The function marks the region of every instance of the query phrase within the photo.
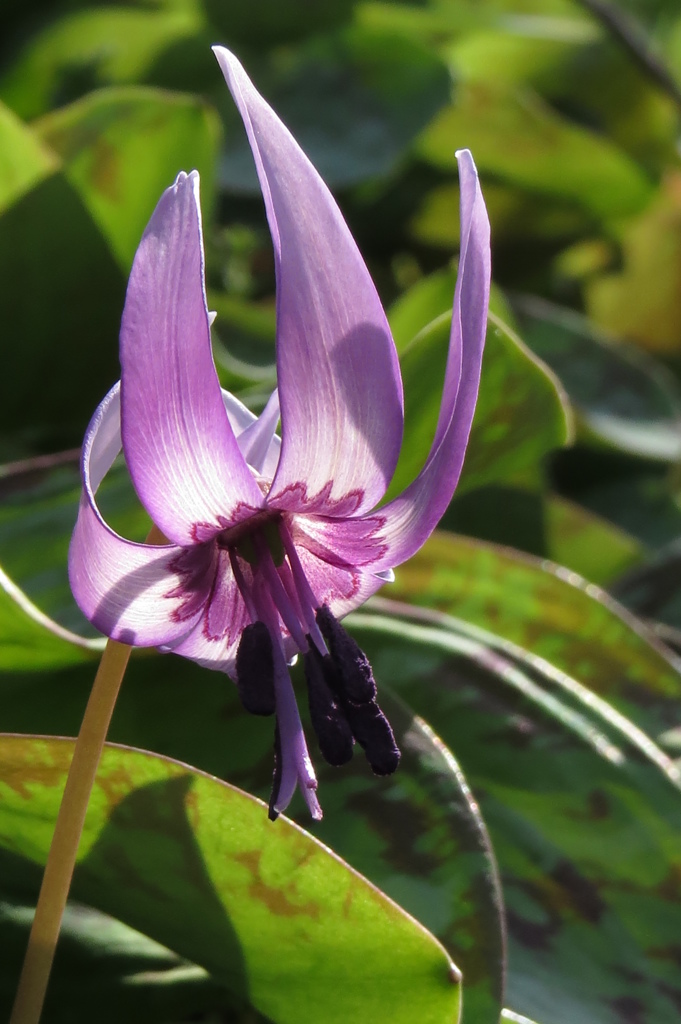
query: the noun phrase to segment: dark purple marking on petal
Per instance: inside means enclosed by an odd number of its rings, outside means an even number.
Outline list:
[[[231,525],[230,521],[223,516],[218,516],[215,523],[200,522],[193,524],[191,531],[192,539],[197,543],[205,543],[214,540],[219,533]]]
[[[254,715],[267,716],[274,714],[276,709],[274,678],[274,660],[272,638],[264,622],[257,621],[249,624],[243,630],[236,657],[236,682],[238,693],[245,710]]]
[[[360,568],[381,562],[388,548],[381,534],[386,522],[385,518],[378,514],[369,518],[355,519],[351,518],[341,522],[325,517],[310,517],[299,515],[293,516],[289,523],[289,529],[295,544],[303,546],[319,558],[331,565],[349,569]]]
[[[205,567],[207,551],[205,547],[201,549],[193,548],[181,549],[178,554],[169,564],[169,568],[180,577],[181,582],[168,591],[164,596],[170,599],[184,598],[181,604],[173,610],[171,617],[174,622],[183,622],[194,618],[206,603],[205,581],[207,575],[217,573],[217,558],[210,559],[207,572]]]
[[[245,624],[250,620],[240,591],[234,576],[229,553],[217,548],[218,564],[213,588],[209,598],[203,624],[203,634],[206,639],[226,643],[230,646],[236,642]]]
[[[314,513],[334,518],[342,519],[352,515],[361,505],[364,499],[364,491],[360,488],[349,491],[337,498],[330,498],[333,483],[331,479],[315,494],[309,497],[307,483],[299,481],[289,484],[278,493],[274,505],[283,511],[296,512],[307,514]]]
[[[227,546],[224,540],[224,534],[229,533],[231,542],[231,534],[235,537],[234,544],[239,534],[246,534],[260,523],[272,518],[271,514],[244,502],[239,502],[235,506],[231,517],[218,516],[215,522],[197,522],[192,525],[191,534],[193,541],[197,543],[202,543],[217,539],[221,542],[221,546]]]

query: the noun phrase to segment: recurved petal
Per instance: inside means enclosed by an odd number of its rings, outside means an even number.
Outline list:
[[[109,528],[84,495],[81,501],[78,518],[69,550],[69,579],[74,598],[86,617],[104,634],[116,640],[136,646],[157,646],[170,643],[190,631],[200,616],[209,594],[215,570],[213,544],[181,549],[174,545],[158,547],[128,542]]]
[[[122,400],[122,431],[125,456],[138,495],[156,525],[171,540],[184,546],[205,538],[243,517],[245,506],[261,506],[263,497],[238,447],[225,410],[212,355],[205,292],[198,173],[180,174],[174,185],[163,194],[146,229],[134,260],[127,292],[121,330]]]
[[[213,545],[196,546],[184,551],[174,545],[154,546],[132,543],[120,537],[105,523],[97,506],[95,492],[120,450],[120,391],[117,383],[98,407],[87,431],[83,448],[82,468],[84,489],[69,553],[69,578],[75,599],[84,614],[101,632],[120,641],[140,646],[153,646],[169,642],[187,633],[198,619],[209,595],[215,570]]]
[[[417,551],[435,528],[452,497],[461,473],[477,398],[486,330],[491,270],[489,222],[473,159],[468,150],[458,151],[460,188],[461,244],[458,275],[455,292],[450,346],[441,406],[436,433],[430,453],[421,473],[403,493],[377,512],[386,521],[376,538],[386,544],[385,554],[374,564],[374,572],[400,564]]]
[[[178,642],[167,644],[165,648],[196,662],[204,667],[224,672],[235,678],[236,654],[242,630],[251,621],[233,575],[228,552],[220,549],[217,554],[217,570],[215,574],[215,586],[200,618],[190,632]]]
[[[277,275],[277,365],[282,424],[282,452],[269,500],[293,511],[298,507],[338,515],[338,509],[368,510],[381,498],[394,471],[401,442],[403,419],[401,380],[396,352],[382,306],[360,253],[327,187],[283,124],[253,86],[235,57],[221,46],[213,48],[245,124],[261,185],[274,245]]]

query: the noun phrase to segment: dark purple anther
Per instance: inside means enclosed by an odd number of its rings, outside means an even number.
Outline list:
[[[323,757],[331,766],[340,766],[350,761],[353,755],[354,740],[350,727],[342,710],[336,702],[326,679],[329,669],[333,670],[329,657],[320,654],[310,641],[310,648],[304,657],[305,673],[308,689],[308,700],[311,722]]]
[[[342,689],[347,698],[357,704],[368,703],[376,698],[376,687],[371,666],[366,656],[357,643],[347,632],[333,615],[326,604],[316,610],[316,621],[327,645],[333,662],[341,678]]]
[[[243,630],[236,656],[236,683],[239,696],[245,709],[252,714],[266,716],[274,714],[276,709],[274,678],[274,665],[272,639],[266,625],[260,620],[246,626]]]
[[[344,704],[343,709],[355,739],[362,747],[374,773],[380,776],[393,774],[397,768],[401,757],[391,726],[387,719],[375,701],[358,705],[348,701]]]

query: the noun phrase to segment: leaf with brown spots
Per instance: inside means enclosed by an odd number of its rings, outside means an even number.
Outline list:
[[[266,805],[236,789],[176,761],[133,749],[110,746],[105,750],[86,821],[73,888],[73,896],[116,917],[208,971],[217,982],[280,1024],[372,1022],[383,1015],[395,1023],[450,1024],[459,1017],[460,990],[450,958],[431,934],[319,842],[283,818],[274,825],[267,818]],[[8,782],[0,782],[0,850],[9,872],[36,880],[35,866],[43,865],[73,746],[70,740],[9,736],[0,741],[0,755]]]
[[[508,651],[495,650],[451,628],[411,620],[405,616],[354,615],[353,630],[372,661],[380,691],[389,683],[417,712],[428,717],[459,760],[484,815],[499,866],[507,914],[509,945],[507,1002],[521,1014],[552,1024],[624,1024],[676,1024],[681,1006],[678,938],[681,932],[681,791],[659,761],[643,755],[641,731],[623,726],[619,732],[585,702],[578,718],[568,692],[548,692],[538,668],[533,673],[530,660],[515,661]],[[648,665],[659,665],[673,682],[670,666],[657,651]],[[594,658],[600,652],[594,636]]]

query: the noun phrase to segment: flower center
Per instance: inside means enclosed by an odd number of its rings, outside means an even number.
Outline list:
[[[391,774],[397,767],[400,755],[390,726],[376,702],[376,686],[368,659],[311,587],[286,519],[282,514],[268,512],[250,519],[247,528],[227,531],[218,538],[218,545],[229,552],[231,567],[251,623],[242,630],[236,657],[237,688],[245,709],[257,715],[276,714],[274,778],[270,803],[270,817],[274,820],[287,805],[299,784],[314,819],[323,815],[316,797],[317,782],[308,751],[288,667],[297,653],[303,654],[310,718],[324,759],[338,767],[351,759],[355,740],[361,745],[375,774]]]

